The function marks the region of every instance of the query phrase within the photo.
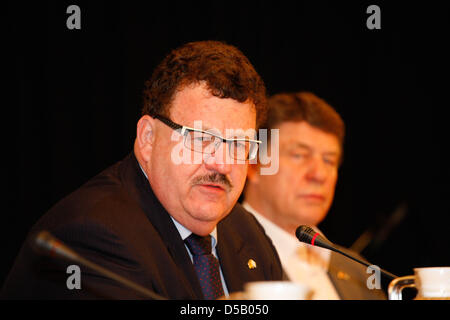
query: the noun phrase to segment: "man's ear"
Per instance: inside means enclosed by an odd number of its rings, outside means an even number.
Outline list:
[[[147,115],[143,115],[140,119],[137,124],[137,130],[135,147],[136,151],[145,162],[147,162],[150,160],[154,142],[155,140],[155,131],[156,123],[155,119]]]
[[[257,183],[259,180],[259,175],[260,165],[258,164],[250,164],[248,165],[247,176],[247,180],[252,183]]]

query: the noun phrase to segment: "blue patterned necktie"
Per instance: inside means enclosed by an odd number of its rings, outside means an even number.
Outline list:
[[[224,295],[223,287],[220,276],[219,263],[216,257],[212,254],[211,241],[211,237],[210,235],[202,237],[192,233],[189,237],[184,240],[189,249],[193,257],[193,262],[195,270],[197,274],[204,297],[207,300],[216,299]]]

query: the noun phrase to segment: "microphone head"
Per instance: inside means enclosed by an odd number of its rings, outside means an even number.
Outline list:
[[[316,231],[310,227],[305,225],[300,225],[296,230],[296,236],[299,240],[299,241],[311,244],[311,241],[316,233]]]
[[[44,230],[37,233],[34,238],[35,244],[42,247],[43,245],[45,248],[46,244],[47,244],[54,239],[53,237],[48,231]]]
[[[306,243],[310,245],[317,246],[325,248],[332,250],[336,250],[333,244],[325,238],[312,228],[308,226],[304,225],[300,226],[296,229],[296,237],[297,237],[299,241]]]
[[[32,237],[32,247],[37,253],[47,255],[53,257],[57,256],[63,258],[74,261],[77,261],[79,257],[75,252],[66,246],[59,240],[53,236],[50,232],[44,230],[39,232]]]
[[[33,249],[36,253],[43,254],[48,254],[48,253],[51,249],[51,243],[53,239],[53,236],[47,231],[45,230],[34,233],[31,237],[30,240],[30,244]]]

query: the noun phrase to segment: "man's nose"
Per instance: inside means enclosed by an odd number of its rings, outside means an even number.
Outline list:
[[[327,169],[325,164],[323,160],[322,159],[317,157],[318,158],[314,158],[310,159],[309,164],[307,170],[306,177],[311,181],[317,182],[318,183],[324,183],[327,177]]]
[[[235,160],[230,156],[228,143],[222,142],[209,157],[205,160],[205,167],[208,169],[217,171],[217,172],[225,175],[230,173],[232,169],[232,164]]]

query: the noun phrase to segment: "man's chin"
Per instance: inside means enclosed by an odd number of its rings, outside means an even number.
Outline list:
[[[213,203],[206,203],[202,204],[193,206],[187,210],[190,214],[191,218],[192,218],[200,224],[204,224],[206,225],[211,224],[215,226],[218,222],[224,218],[231,210],[231,208],[229,209],[224,206],[219,206]]]
[[[299,224],[306,225],[310,225],[315,226],[319,224],[326,216],[326,212],[324,215],[323,210],[317,210],[317,208],[311,209],[313,208],[309,208],[309,210],[305,208],[301,211],[294,211],[293,213],[297,218],[297,220],[302,222]]]
[[[191,219],[191,222],[189,226],[186,226],[189,230],[196,234],[201,236],[205,236],[211,233],[217,225],[217,224],[221,219],[219,218],[216,220],[210,218],[206,219],[203,217],[194,217],[194,219]]]

